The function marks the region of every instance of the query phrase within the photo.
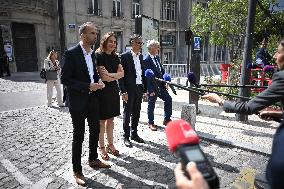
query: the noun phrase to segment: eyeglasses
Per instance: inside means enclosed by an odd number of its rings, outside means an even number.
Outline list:
[[[136,44],[143,45],[145,43],[141,42],[135,42]]]

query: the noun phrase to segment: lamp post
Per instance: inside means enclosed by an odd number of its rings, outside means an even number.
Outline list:
[[[252,45],[253,36],[252,36],[254,29],[253,31],[254,26],[256,10],[256,0],[249,0],[248,14],[247,23],[246,34],[245,41],[244,56],[242,64],[241,77],[241,85],[248,85],[249,83],[250,76],[249,74],[249,70],[247,69],[247,65],[252,62],[252,49],[253,43]],[[239,91],[239,96],[243,96],[248,97],[249,93],[249,89],[247,88],[241,88]],[[241,114],[236,114],[236,120],[239,121],[247,121],[249,116]]]

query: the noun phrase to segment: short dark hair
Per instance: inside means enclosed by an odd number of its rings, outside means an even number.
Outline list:
[[[129,42],[130,46],[134,40],[137,39],[142,39],[142,36],[138,34],[134,34],[130,36]]]
[[[85,33],[87,27],[90,26],[95,26],[95,23],[93,22],[87,22],[83,23],[83,24],[79,26],[79,35],[83,34],[84,33]]]

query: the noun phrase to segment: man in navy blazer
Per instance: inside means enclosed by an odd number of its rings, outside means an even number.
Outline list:
[[[166,125],[170,120],[171,122],[172,108],[172,99],[168,92],[167,88],[165,83],[154,80],[150,78],[147,78],[148,103],[148,107],[147,111],[148,115],[148,124],[150,129],[156,132],[157,128],[157,127],[154,123],[154,115],[155,103],[158,97],[164,101],[164,118],[163,125]],[[155,40],[150,40],[147,42],[148,54],[144,60],[145,67],[146,71],[147,69],[151,69],[154,73],[154,77],[156,78],[163,79],[163,75],[165,74],[165,71],[162,65],[161,66],[159,55],[158,57],[160,47],[159,42]]]
[[[132,143],[131,143],[129,138],[131,133],[131,139],[139,143],[144,143],[144,140],[138,136],[137,129],[138,124],[140,116],[141,105],[142,101],[143,93],[146,93],[146,80],[144,74],[145,69],[143,62],[143,56],[141,53],[141,48],[143,44],[142,41],[141,36],[135,34],[130,37],[130,44],[132,48],[129,52],[126,52],[121,55],[121,63],[123,67],[124,73],[124,77],[119,80],[119,85],[122,96],[123,104],[124,108],[123,115],[124,142],[127,147],[132,147]],[[130,120],[131,116],[131,131],[129,126]]]
[[[89,165],[93,168],[106,168],[110,167],[108,164],[101,162],[98,158],[97,150],[100,130],[99,117],[98,95],[97,90],[103,89],[104,85],[100,80],[96,68],[95,57],[91,48],[95,43],[97,36],[97,30],[95,24],[92,22],[86,22],[80,26],[79,32],[81,40],[77,45],[67,50],[64,56],[64,63],[61,74],[61,81],[67,88],[69,100],[69,111],[71,115],[73,126],[72,156],[72,158],[74,177],[77,183],[77,184],[85,186],[86,182],[85,178],[82,172],[81,160],[82,148],[82,144],[84,140],[85,124],[85,119],[87,119],[89,127]]]

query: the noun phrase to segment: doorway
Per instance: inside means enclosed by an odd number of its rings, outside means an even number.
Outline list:
[[[30,24],[20,23],[12,23],[12,30],[13,44],[15,60],[18,72],[29,72],[38,71],[37,58],[36,42],[34,25]]]

